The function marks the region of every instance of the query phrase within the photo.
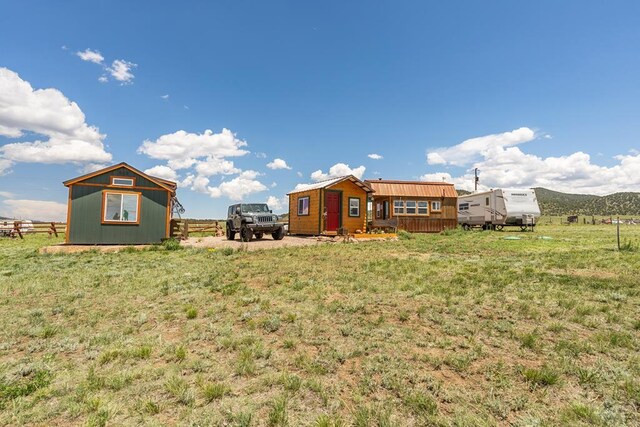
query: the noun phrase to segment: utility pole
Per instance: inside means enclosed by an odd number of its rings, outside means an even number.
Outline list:
[[[477,192],[478,188],[479,177],[478,176],[478,168],[475,168],[474,171],[475,178],[474,182],[474,186],[475,190],[473,191]]]

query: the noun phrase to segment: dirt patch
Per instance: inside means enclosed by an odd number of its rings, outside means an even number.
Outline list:
[[[205,248],[224,248],[229,247],[235,249],[243,248],[247,250],[270,249],[274,248],[291,247],[316,245],[320,243],[316,238],[312,237],[285,236],[281,241],[273,240],[270,236],[259,240],[254,239],[249,242],[242,242],[238,239],[231,241],[227,240],[226,237],[219,237],[210,236],[206,237],[191,237],[181,243],[184,247]]]

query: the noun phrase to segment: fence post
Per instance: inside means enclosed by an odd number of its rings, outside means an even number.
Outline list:
[[[21,232],[21,222],[19,221],[15,221],[14,224],[14,231],[22,240],[23,238],[23,236]]]
[[[618,216],[617,223],[617,244],[619,252],[621,250],[620,239],[620,220]]]
[[[58,234],[55,226],[55,222],[51,222],[51,231],[54,233],[55,237],[58,237]],[[51,234],[50,232],[49,234]]]

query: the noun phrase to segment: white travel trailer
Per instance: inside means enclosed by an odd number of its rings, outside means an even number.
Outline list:
[[[475,193],[458,197],[458,223],[466,230],[479,226],[485,229],[495,229],[500,230],[506,226],[519,226],[522,230],[533,229],[541,213],[534,189],[495,189],[489,191]]]

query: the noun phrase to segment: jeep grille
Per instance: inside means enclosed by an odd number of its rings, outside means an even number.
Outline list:
[[[257,222],[262,222],[260,223],[267,222],[272,222],[272,216],[268,215],[270,216],[258,216],[257,218]]]

